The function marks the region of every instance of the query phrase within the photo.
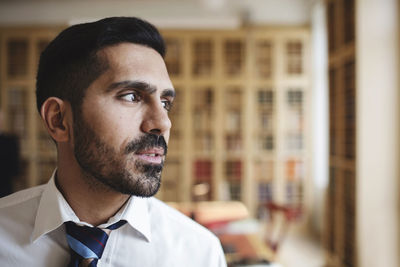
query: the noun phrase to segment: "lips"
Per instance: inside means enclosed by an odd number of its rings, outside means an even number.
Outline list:
[[[152,149],[147,149],[141,150],[136,152],[135,154],[139,155],[143,155],[160,156],[164,156],[164,149],[162,148],[150,148]]]
[[[162,148],[153,148],[149,149],[146,149],[138,151],[134,154],[136,155],[142,160],[147,162],[157,164],[161,164],[164,154],[164,149]]]

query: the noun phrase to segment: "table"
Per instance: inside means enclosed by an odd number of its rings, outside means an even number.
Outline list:
[[[272,266],[275,256],[274,252],[270,249],[265,244],[258,235],[254,234],[219,234],[218,236],[224,249],[225,255],[229,266],[253,266],[257,261],[259,266]]]
[[[250,215],[246,207],[242,202],[236,201],[203,201],[201,202],[167,202],[167,204],[173,207],[188,216],[192,218],[196,221],[209,229],[213,227],[214,225],[222,223],[226,223],[247,218]]]

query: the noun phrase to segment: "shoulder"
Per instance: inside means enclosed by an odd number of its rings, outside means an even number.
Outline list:
[[[44,185],[42,185],[17,192],[8,196],[4,197],[0,199],[0,228],[7,228],[13,225],[33,225],[38,207],[40,202],[40,199],[44,190]]]
[[[219,267],[226,266],[225,259],[219,239],[207,229],[175,209],[167,205],[159,200],[154,198],[149,198],[149,208],[152,237],[152,242],[156,247],[160,247],[168,256],[165,262],[170,263],[162,266],[172,266],[172,262],[179,262],[186,266],[202,266]]]
[[[40,186],[20,191],[0,199],[0,239],[4,242],[0,242],[0,250],[9,252],[6,253],[12,253],[12,248],[26,246],[24,245],[29,244],[31,235],[33,229],[40,200],[43,190],[43,186]],[[6,248],[4,244],[8,244]]]
[[[149,206],[151,217],[151,221],[168,230],[172,234],[179,234],[178,236],[186,237],[189,235],[191,239],[196,239],[203,242],[210,243],[214,243],[219,245],[219,241],[217,237],[207,229],[190,218],[183,214],[177,210],[169,206],[163,202],[155,198],[149,198],[150,205]]]
[[[17,206],[27,204],[31,202],[38,202],[44,190],[45,186],[46,185],[41,185],[39,186],[38,186],[19,191],[17,192],[2,198],[0,198],[0,212],[3,210]]]

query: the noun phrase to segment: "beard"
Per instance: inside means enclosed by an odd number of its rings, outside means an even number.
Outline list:
[[[123,151],[118,151],[111,146],[104,142],[88,124],[84,122],[82,116],[75,116],[74,127],[74,154],[77,161],[84,173],[85,179],[93,189],[100,188],[104,188],[121,193],[143,197],[151,197],[157,193],[161,185],[161,173],[164,165],[164,161],[160,164],[147,164],[139,160],[134,158],[135,152],[145,149],[159,147],[164,148],[164,156],[167,152],[167,146],[164,137],[152,134],[145,134],[136,139],[129,142]]]

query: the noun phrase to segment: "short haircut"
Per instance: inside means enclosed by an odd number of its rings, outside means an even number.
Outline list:
[[[46,48],[41,54],[38,70],[36,84],[37,107],[39,112],[46,99],[53,96],[70,102],[74,115],[80,114],[80,107],[86,91],[90,84],[100,76],[108,67],[108,63],[97,52],[103,48],[121,43],[133,43],[149,47],[155,50],[164,58],[165,54],[165,44],[163,38],[155,27],[146,21],[133,17],[110,17],[95,22],[79,24],[70,27],[61,32]]]

